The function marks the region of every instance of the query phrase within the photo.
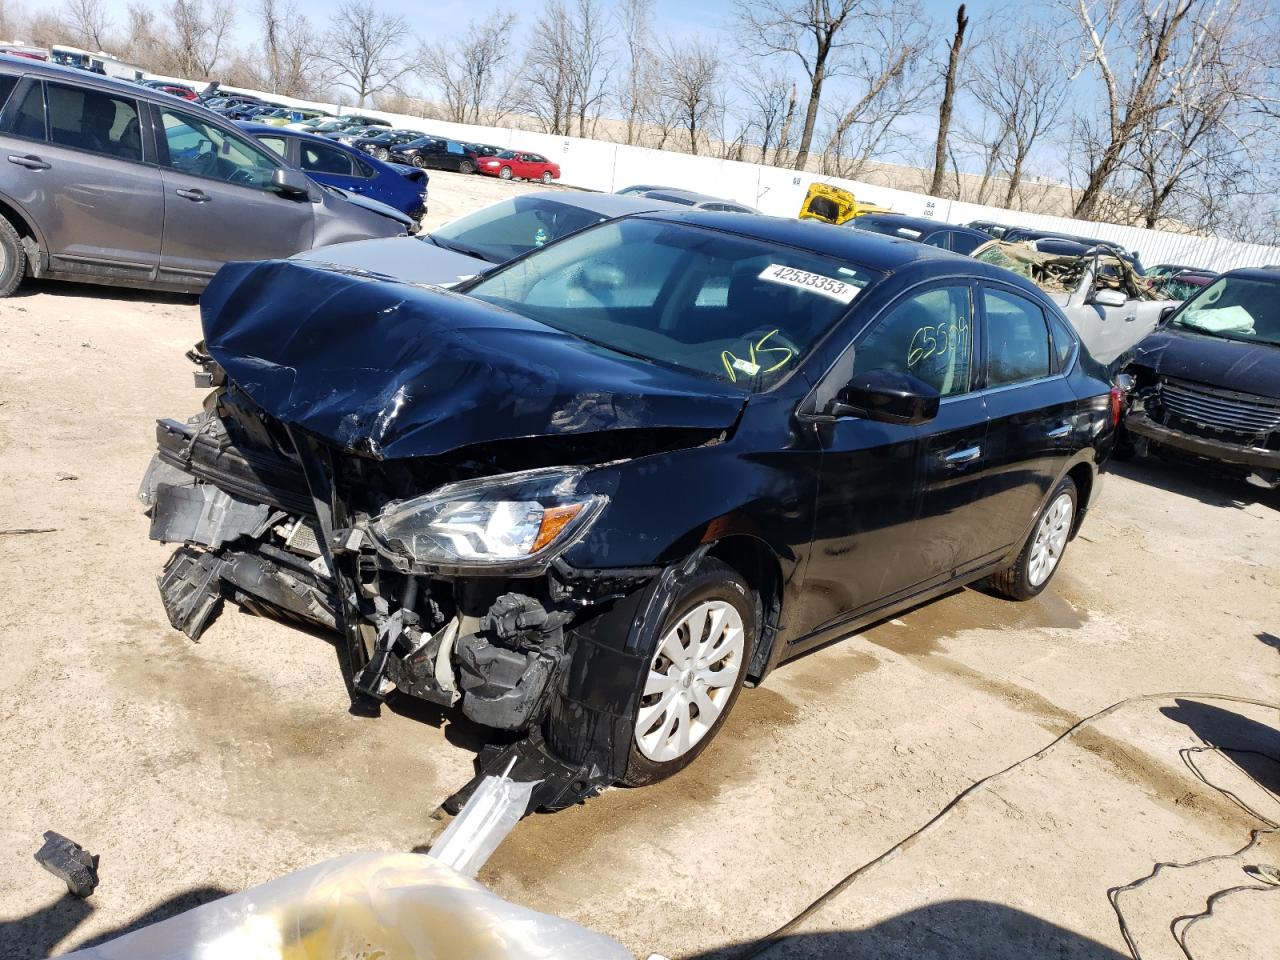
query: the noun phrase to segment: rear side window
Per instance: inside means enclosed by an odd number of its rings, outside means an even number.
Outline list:
[[[26,93],[6,125],[9,132],[17,136],[31,139],[44,140],[46,136],[43,84],[34,81],[28,88]]]
[[[352,161],[356,171],[354,175],[362,178],[369,179],[376,176],[376,171],[372,166],[360,159],[352,157]]]
[[[991,238],[983,237],[976,237],[956,232],[952,232],[951,237],[952,237],[951,248],[954,252],[967,256],[973,252],[976,248],[989,240]]]
[[[301,146],[301,164],[303,169],[312,172],[335,175],[351,176],[352,164],[348,155],[339,149],[317,144],[303,142]]]
[[[1050,371],[1050,342],[1043,310],[1035,303],[1018,295],[998,290],[984,289],[988,354],[987,385],[992,388],[1049,376]]]
[[[953,235],[947,231],[941,231],[930,235],[921,241],[922,243],[944,249],[949,249],[949,238]]]
[[[16,86],[18,81],[18,77],[9,75],[0,75],[0,109],[2,109]]]
[[[1056,372],[1065,372],[1070,362],[1075,343],[1075,339],[1065,323],[1055,314],[1049,313],[1050,323],[1056,356]]]
[[[140,162],[142,158],[141,129],[136,101],[93,90],[48,83],[47,87],[49,140],[54,143],[120,159]]]

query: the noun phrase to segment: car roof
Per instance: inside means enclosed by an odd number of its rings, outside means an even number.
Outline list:
[[[915,217],[891,213],[885,214],[864,214],[852,219],[849,223],[854,225],[860,220],[904,227],[924,233],[945,230],[986,237],[982,231],[963,225],[940,221],[924,217]]]
[[[127,80],[110,77],[80,69],[32,59],[0,54],[0,68],[12,68],[17,72],[49,79],[60,80],[79,85],[104,90],[114,91],[128,97],[137,98],[140,90],[150,91],[157,96],[171,97],[158,102],[173,103],[171,96],[153,88]]]
[[[696,203],[712,202],[717,203],[731,203],[741,206],[746,206],[728,198],[709,195],[685,189],[660,187],[647,188],[647,192],[655,193],[660,192],[671,196],[680,197]]]
[[[1274,267],[1252,267],[1250,268],[1239,268],[1231,270],[1219,275],[1221,277],[1241,278],[1266,281],[1272,283],[1280,283],[1280,272]]]
[[[311,133],[307,131],[265,124],[241,121],[233,121],[239,128],[254,135],[260,134],[266,134],[277,137],[282,136],[295,137],[302,140],[324,144],[335,147],[345,152],[356,153],[365,158],[364,154],[352,147],[324,136]]]
[[[702,226],[746,237],[800,248],[879,271],[889,272],[920,261],[943,261],[955,265],[962,263],[970,265],[974,276],[991,276],[1005,279],[1017,276],[1010,272],[945,250],[916,242],[838,226],[818,221],[766,216],[745,217],[740,214],[681,209],[646,214],[647,218]],[[622,200],[629,198],[609,195]]]

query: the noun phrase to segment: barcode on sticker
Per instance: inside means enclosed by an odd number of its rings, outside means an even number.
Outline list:
[[[790,286],[818,294],[843,303],[848,304],[860,292],[858,287],[833,278],[794,268],[772,263],[759,274],[759,279]]]

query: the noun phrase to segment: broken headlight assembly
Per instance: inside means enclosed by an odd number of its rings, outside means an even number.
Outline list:
[[[449,484],[422,496],[389,504],[368,529],[380,551],[394,560],[409,560],[414,566],[480,569],[541,566],[572,544],[594,521],[607,502],[607,496],[576,492],[584,468],[546,468]]]

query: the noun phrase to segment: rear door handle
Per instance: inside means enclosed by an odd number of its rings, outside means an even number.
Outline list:
[[[199,203],[209,201],[211,198],[200,189],[192,189],[180,188],[175,191],[177,196]]]
[[[18,165],[31,170],[45,170],[50,169],[51,165],[38,157],[33,155],[9,155],[7,159],[11,163]]]
[[[982,451],[980,446],[974,446],[966,448],[958,449],[944,456],[944,462],[949,465],[958,465],[974,461],[981,457]]]
[[[1047,437],[1053,439],[1059,439],[1067,437],[1071,431],[1071,426],[1068,422],[1048,431]]]

